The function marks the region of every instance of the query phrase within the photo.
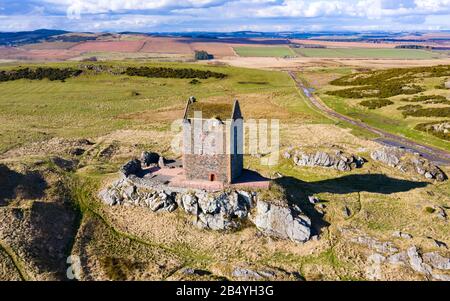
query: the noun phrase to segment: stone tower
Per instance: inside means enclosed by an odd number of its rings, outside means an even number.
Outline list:
[[[231,184],[241,176],[243,168],[243,118],[239,104],[235,99],[234,103],[198,102],[193,96],[187,102],[183,120],[183,166],[187,180],[196,180],[216,182],[220,182],[226,184]]]

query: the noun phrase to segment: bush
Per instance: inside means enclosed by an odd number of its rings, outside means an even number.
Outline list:
[[[40,67],[35,69],[25,68],[9,71],[0,71],[0,82],[12,81],[22,79],[37,80],[48,79],[52,81],[59,80],[63,81],[69,78],[78,76],[83,72],[80,70],[68,68],[63,69],[53,68],[44,68]]]
[[[194,56],[196,60],[209,60],[214,59],[214,56],[205,51],[195,51],[195,56]]]
[[[374,109],[381,108],[393,104],[393,102],[387,99],[373,99],[369,100],[363,101],[359,104],[373,110]]]
[[[406,118],[407,116],[420,117],[450,117],[450,107],[444,107],[440,108],[423,108],[409,111],[405,111],[403,114]]]
[[[161,67],[138,67],[140,68],[132,67],[128,67],[124,73],[129,76],[139,76],[151,78],[180,78],[178,79],[187,78],[196,78],[203,79],[214,78],[223,79],[228,75],[221,73],[209,71],[197,70],[189,68],[178,69]]]
[[[420,96],[415,96],[412,98],[407,98],[401,99],[401,101],[406,102],[422,102],[430,104],[436,104],[445,103],[449,103],[449,101],[445,96],[439,95],[422,95]]]
[[[432,214],[436,212],[436,209],[435,209],[431,207],[426,207],[425,210],[426,212]]]
[[[198,79],[194,79],[189,82],[189,83],[193,85],[196,85],[201,83]]]

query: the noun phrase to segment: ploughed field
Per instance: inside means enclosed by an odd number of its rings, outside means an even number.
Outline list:
[[[429,181],[369,159],[370,153],[381,146],[357,132],[335,123],[313,109],[286,73],[228,67],[170,63],[149,64],[127,62],[67,63],[36,65],[10,65],[1,67],[0,87],[0,220],[5,221],[0,224],[0,279],[53,279],[66,280],[67,256],[73,255],[72,261],[80,259],[82,280],[148,280],[171,279],[194,280],[246,279],[247,274],[284,280],[302,277],[307,280],[424,279],[424,275],[415,273],[409,266],[387,267],[380,276],[372,271],[372,263],[369,258],[378,246],[391,241],[400,252],[414,244],[425,252],[438,252],[449,258],[448,251],[438,246],[436,241],[450,245],[448,225],[442,214],[450,204],[448,182]],[[182,117],[186,101],[192,94],[200,101],[214,103],[229,102],[238,97],[245,118],[261,119],[274,118],[280,120],[280,155],[300,147],[306,152],[326,151],[335,155],[341,152],[361,156],[369,161],[362,168],[345,171],[294,164],[293,158],[281,155],[278,164],[270,167],[262,165],[259,156],[245,155],[245,167],[273,178],[289,192],[291,203],[298,205],[311,218],[316,238],[304,244],[269,238],[263,235],[252,225],[246,225],[234,232],[217,232],[198,229],[180,209],[174,213],[152,212],[147,208],[104,205],[97,197],[98,191],[119,176],[118,169],[126,162],[140,155],[143,150],[157,152],[168,158],[177,158],[169,146],[175,133],[170,130],[173,121]],[[391,235],[396,231],[405,231],[413,236],[410,240]],[[337,69],[332,77],[336,78],[348,74],[349,70]],[[320,201],[314,205],[307,198],[314,194]],[[448,175],[450,169],[442,167]]]

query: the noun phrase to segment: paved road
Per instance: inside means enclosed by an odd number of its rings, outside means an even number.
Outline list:
[[[368,125],[361,121],[359,121],[338,113],[334,111],[327,106],[312,93],[310,89],[308,89],[302,81],[297,78],[293,72],[289,71],[289,74],[296,83],[298,87],[307,97],[310,100],[311,104],[324,113],[332,117],[349,123],[355,126],[362,128],[381,137],[374,139],[378,143],[389,146],[401,147],[407,150],[416,153],[420,153],[425,158],[439,165],[450,165],[450,152],[445,151],[437,148],[422,144],[403,137],[386,132]]]

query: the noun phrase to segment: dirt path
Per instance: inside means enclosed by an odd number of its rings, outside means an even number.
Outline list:
[[[327,115],[332,117],[349,123],[355,126],[362,128],[381,137],[374,139],[378,143],[389,146],[401,147],[412,152],[419,153],[425,158],[439,165],[450,165],[450,153],[440,149],[419,143],[403,137],[386,132],[368,125],[360,121],[355,120],[344,115],[338,113],[334,111],[327,106],[310,91],[301,80],[298,79],[292,71],[288,71],[289,75],[293,79],[297,86],[305,95],[308,98],[312,105]]]

